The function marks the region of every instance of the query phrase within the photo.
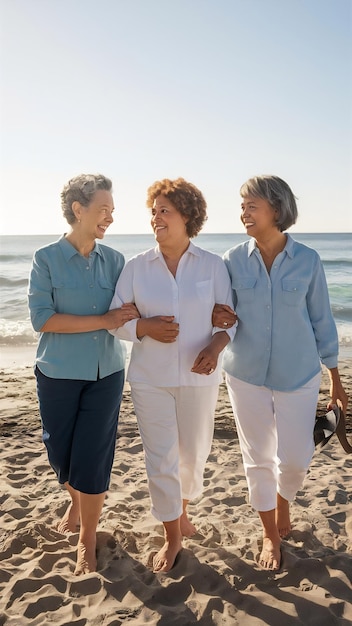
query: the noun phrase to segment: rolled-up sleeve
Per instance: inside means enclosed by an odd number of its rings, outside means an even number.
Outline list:
[[[134,281],[134,264],[133,259],[127,263],[121,273],[116,285],[114,295],[110,305],[109,310],[117,308],[121,308],[122,304],[129,302],[135,302],[135,296],[133,287]],[[137,323],[138,319],[133,319],[117,329],[109,330],[110,334],[126,341],[135,342],[139,342],[136,332]]]
[[[224,262],[220,258],[220,263],[217,264],[215,278],[215,302],[218,304],[225,304],[233,308],[232,289],[231,282],[228,271]],[[227,328],[226,331],[231,341],[234,339],[237,329],[238,323],[236,322],[231,328]],[[213,327],[213,334],[224,331],[224,328],[218,327]]]
[[[338,335],[331,309],[326,278],[322,263],[318,255],[316,257],[314,270],[312,274],[307,296],[307,306],[311,322],[315,337],[317,348],[321,361],[327,368],[337,367],[339,346],[338,345]]]
[[[56,313],[54,305],[52,290],[52,283],[48,264],[45,258],[43,251],[39,250],[34,254],[32,266],[30,274],[28,296],[30,315],[32,325],[35,331],[40,332],[45,323]]]

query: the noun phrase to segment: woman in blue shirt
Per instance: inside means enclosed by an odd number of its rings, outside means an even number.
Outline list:
[[[107,332],[140,315],[133,304],[125,304],[119,309],[109,310],[116,282],[124,265],[122,253],[96,242],[96,238],[102,240],[113,219],[112,181],[101,175],[82,175],[69,180],[61,194],[63,214],[71,230],[57,241],[36,251],[33,258],[29,282],[29,307],[33,328],[40,333],[35,363],[38,397],[43,429],[43,440],[46,445],[49,461],[59,480],[66,488],[72,500],[58,527],[59,532],[75,532],[79,523],[80,527],[75,574],[79,575],[96,570],[96,530],[109,483],[114,454],[117,424],[124,381],[124,365],[125,357],[120,341]]]
[[[316,251],[295,241],[285,231],[298,219],[295,198],[289,186],[277,176],[258,176],[248,180],[241,188],[242,204],[241,220],[252,239],[226,252],[224,258],[232,283],[234,307],[238,317],[237,337],[226,348],[223,362],[229,395],[233,408],[249,491],[250,503],[258,511],[263,527],[263,546],[259,561],[263,568],[276,570],[280,567],[281,553],[280,549],[281,539],[291,531],[289,504],[302,484],[314,451],[313,434],[319,390],[322,363],[328,368],[331,382],[331,406],[339,401],[346,411],[347,396],[342,386],[337,368],[338,342],[336,327],[331,311],[326,281],[322,263]],[[231,324],[231,311],[222,306],[213,322],[218,326]]]

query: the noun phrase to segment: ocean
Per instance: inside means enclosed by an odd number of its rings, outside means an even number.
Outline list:
[[[0,346],[17,346],[32,345],[37,342],[37,336],[31,327],[27,305],[27,294],[28,277],[33,254],[36,249],[58,239],[60,235],[0,236]],[[317,250],[322,260],[326,274],[332,309],[337,326],[341,351],[346,356],[352,356],[352,233],[342,234],[295,234],[291,235],[297,240]],[[155,245],[153,234],[142,234],[140,235],[106,235],[103,242],[118,250],[124,254],[126,261],[134,255]],[[225,251],[246,239],[246,234],[201,234],[193,241],[198,245],[221,256]]]

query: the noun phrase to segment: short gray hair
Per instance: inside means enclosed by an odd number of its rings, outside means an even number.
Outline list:
[[[77,220],[72,209],[72,205],[76,200],[83,206],[88,207],[96,191],[103,190],[112,191],[112,183],[110,179],[100,174],[81,174],[69,180],[61,192],[61,206],[63,214],[69,224],[72,224]]]
[[[240,196],[245,197],[250,196],[259,197],[267,201],[277,212],[276,225],[281,232],[286,230],[296,222],[298,216],[298,212],[296,203],[296,199],[291,189],[286,182],[277,176],[269,175],[262,175],[253,177],[246,181],[240,188]]]

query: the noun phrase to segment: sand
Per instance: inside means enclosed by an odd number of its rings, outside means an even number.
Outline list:
[[[67,506],[66,493],[58,484],[48,464],[41,434],[33,371],[27,363],[32,351],[2,351],[0,359],[0,406],[1,410],[0,489],[1,520],[0,537],[0,626],[46,626],[50,625],[101,626],[135,625],[184,626],[188,624],[242,626],[290,626],[294,624],[328,626],[352,624],[352,456],[344,453],[335,435],[321,451],[316,450],[308,475],[292,506],[293,531],[283,542],[283,563],[278,573],[263,572],[257,564],[261,541],[261,527],[256,514],[247,503],[247,490],[235,427],[225,385],[220,387],[213,446],[206,468],[203,495],[189,507],[190,517],[199,530],[196,536],[186,540],[174,568],[167,574],[155,574],[150,570],[151,558],[163,543],[162,527],[151,515],[142,448],[127,384],[124,393],[111,484],[98,529],[98,572],[79,577],[74,577],[76,534],[66,536],[56,531],[55,526]],[[342,378],[351,395],[352,358],[345,358],[340,365]],[[323,414],[327,402],[328,380],[324,374],[317,413]],[[350,442],[352,438],[352,417],[350,409],[346,417]]]

